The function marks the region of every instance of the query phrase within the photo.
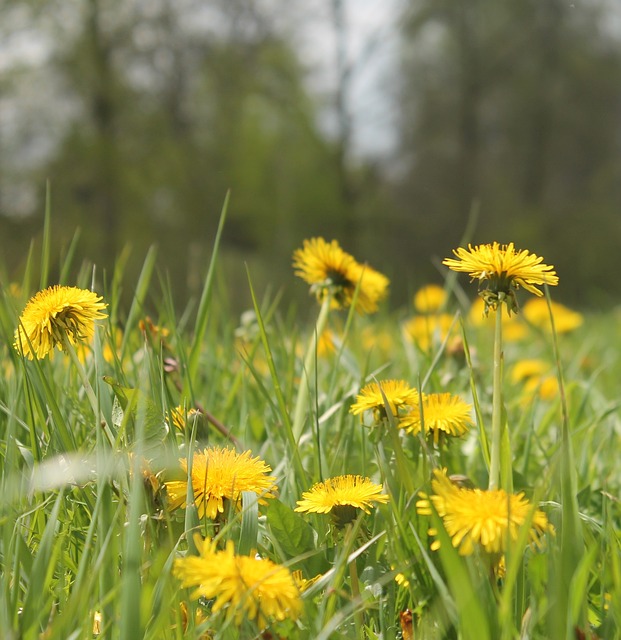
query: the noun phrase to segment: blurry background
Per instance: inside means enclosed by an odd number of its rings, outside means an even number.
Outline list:
[[[225,194],[232,190],[221,263],[233,303],[241,309],[250,305],[244,264],[248,263],[256,290],[285,288],[288,297],[307,300],[307,286],[292,276],[291,254],[308,236],[323,235],[391,277],[391,304],[408,304],[414,289],[429,281],[442,282],[438,263],[460,244],[469,219],[477,221],[469,240],[510,242],[543,256],[561,275],[556,298],[574,306],[606,307],[619,302],[619,248],[621,241],[621,4],[613,0],[311,0],[304,3],[260,0],[6,0],[0,5],[0,247],[8,281],[24,267],[32,238],[41,236],[47,179],[51,182],[54,256],[68,249],[77,228],[81,229],[76,264],[86,257],[108,272],[120,255],[127,261],[128,282],[134,282],[150,244],[158,244],[158,266],[168,273],[180,304],[200,290]]]

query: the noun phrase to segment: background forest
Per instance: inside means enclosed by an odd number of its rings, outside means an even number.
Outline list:
[[[557,298],[580,307],[610,307],[619,299],[618,252],[621,231],[621,15],[618,5],[600,0],[428,0],[387,2],[328,0],[292,4],[266,0],[50,0],[5,0],[0,7],[0,246],[6,266],[19,274],[29,255],[31,238],[41,234],[47,180],[51,183],[54,253],[68,251],[79,228],[75,264],[88,257],[103,273],[120,260],[129,274],[141,268],[149,245],[158,245],[158,267],[169,276],[180,302],[200,291],[226,191],[232,193],[220,260],[234,309],[250,306],[245,266],[249,266],[256,289],[288,287],[288,296],[306,301],[307,292],[291,284],[291,251],[305,238],[322,234],[355,255],[368,256],[374,267],[391,277],[392,304],[408,304],[412,292],[427,281],[441,281],[439,261],[460,244],[471,221],[468,240],[511,242],[545,257],[562,277]],[[377,24],[361,33],[353,28],[359,11],[378,15]]]

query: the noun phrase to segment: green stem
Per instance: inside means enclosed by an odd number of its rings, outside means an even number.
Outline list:
[[[490,464],[489,481],[489,490],[494,490],[498,488],[500,475],[500,457],[502,430],[502,318],[503,295],[499,293],[499,300],[496,309],[493,363],[493,384],[492,417],[491,458]]]
[[[349,564],[349,568],[351,584],[351,590],[353,599],[355,600],[360,598],[360,590],[358,574],[357,570],[356,559],[353,559]],[[354,620],[356,632],[356,637],[361,638],[363,637],[363,627],[364,621],[362,611],[360,608],[354,608]],[[348,529],[347,534],[348,536],[352,535],[351,525],[348,525]]]
[[[302,433],[308,401],[309,386],[309,382],[314,370],[315,358],[317,343],[325,329],[328,319],[331,301],[331,297],[328,293],[322,303],[313,335],[311,339],[305,356],[303,368],[295,406],[292,428],[294,439],[298,441]]]

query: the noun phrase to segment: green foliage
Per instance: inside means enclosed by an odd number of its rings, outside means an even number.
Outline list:
[[[109,320],[99,326],[92,346],[38,361],[23,361],[11,345],[19,313],[42,276],[30,262],[21,279],[29,288],[20,292],[2,282],[0,360],[5,373],[0,379],[0,637],[10,639],[62,640],[90,637],[163,640],[261,637],[262,633],[284,638],[406,638],[410,618],[414,638],[567,638],[579,633],[613,640],[620,637],[621,574],[618,445],[620,428],[616,387],[621,368],[615,319],[612,315],[586,316],[582,328],[555,336],[521,321],[525,333],[514,341],[505,333],[504,414],[511,440],[509,465],[515,487],[546,513],[556,529],[540,547],[528,544],[528,519],[507,546],[504,574],[484,550],[461,556],[438,514],[419,515],[415,504],[430,490],[431,469],[444,466],[475,486],[485,487],[488,470],[486,447],[492,408],[492,330],[473,321],[466,303],[451,296],[447,306],[462,317],[447,336],[434,336],[428,347],[406,338],[402,322],[411,309],[370,317],[330,312],[325,324],[335,337],[330,347],[313,336],[314,328],[299,324],[286,298],[259,297],[248,268],[248,288],[255,310],[240,324],[226,305],[226,265],[214,257],[202,304],[190,301],[178,317],[167,279],[153,283],[154,253],[148,253],[135,286],[118,263],[112,281],[94,280],[109,305]],[[303,610],[298,620],[269,621],[266,631],[250,618],[238,623],[179,585],[174,561],[197,552],[192,535],[211,537],[221,550],[230,539],[239,554],[260,554],[312,581],[302,593]],[[164,482],[191,477],[178,464],[192,452],[214,444],[250,451],[271,466],[279,497],[262,500],[249,491],[216,518],[200,517],[195,506],[173,509]],[[425,393],[449,391],[469,400],[476,425],[466,437],[434,446],[431,440],[405,433],[394,418],[372,428],[348,411],[365,382],[401,377]],[[389,498],[340,530],[328,514],[296,514],[296,503],[315,482],[345,473],[361,474],[381,483]],[[547,394],[510,377],[515,364],[534,357],[548,362],[565,393]],[[303,379],[308,386],[301,434],[294,438],[292,420]],[[201,419],[187,420],[185,430],[174,425],[173,409],[199,409]],[[302,374],[310,346],[315,344],[311,376]],[[135,293],[126,307],[117,292],[122,286]],[[188,503],[200,487],[190,486]]]

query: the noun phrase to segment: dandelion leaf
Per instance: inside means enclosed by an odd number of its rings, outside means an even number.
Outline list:
[[[294,557],[309,551],[314,550],[314,536],[312,527],[300,516],[289,507],[278,500],[274,499],[269,501],[269,506],[267,510],[267,520],[272,532],[285,553],[289,556]]]

